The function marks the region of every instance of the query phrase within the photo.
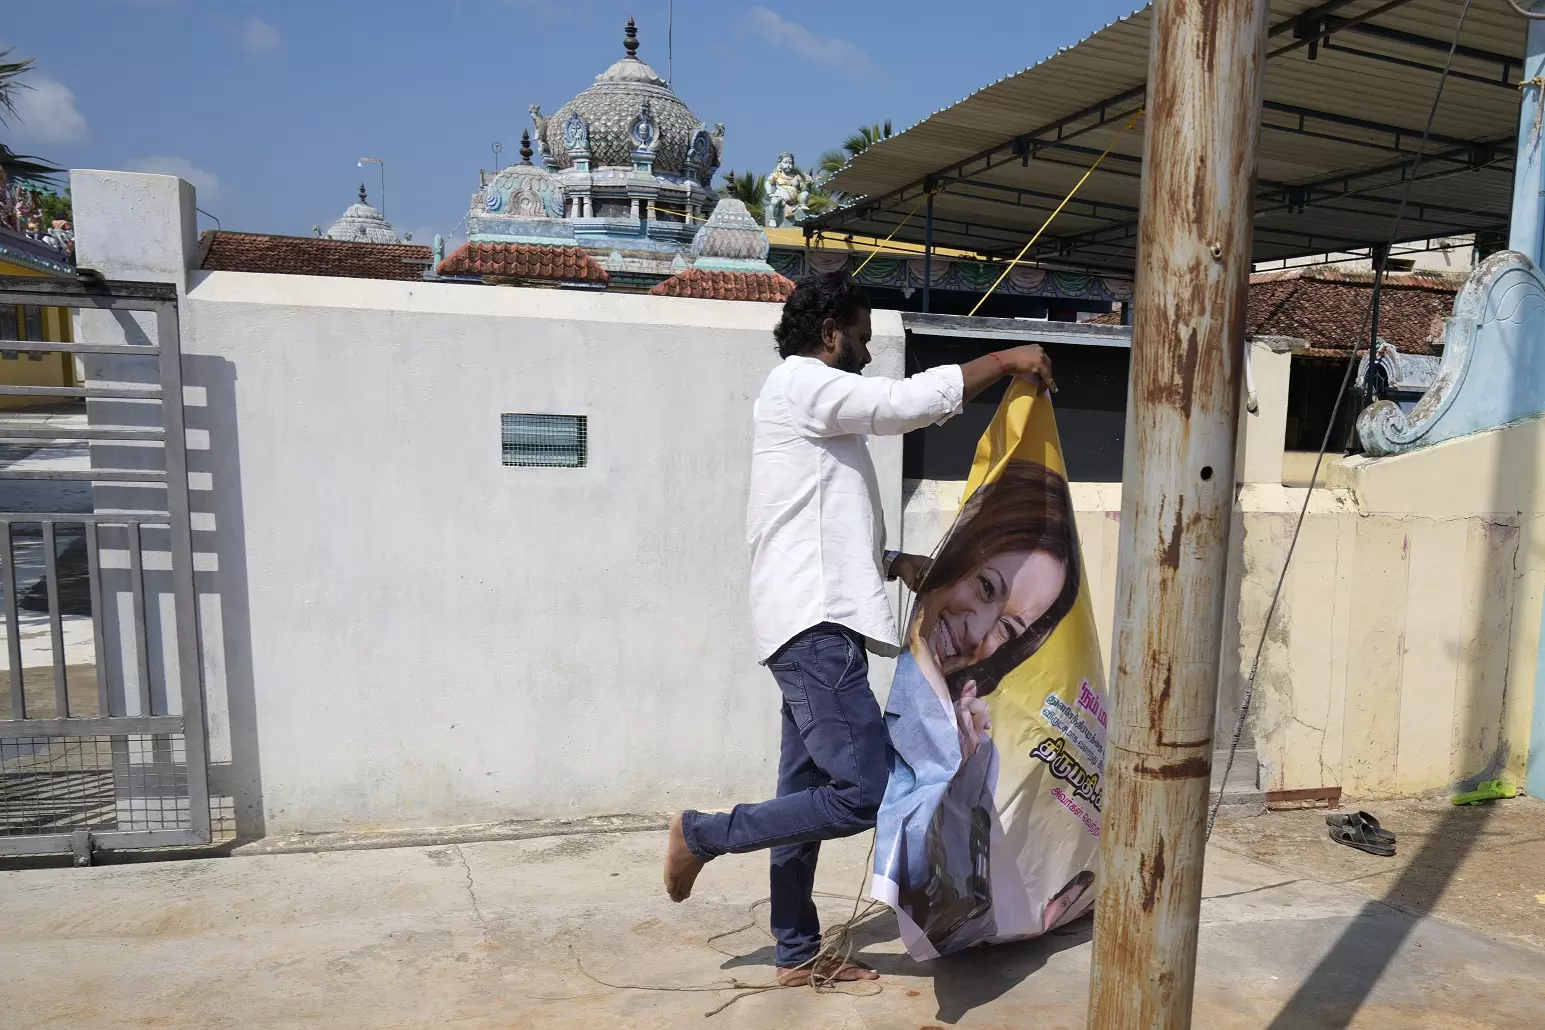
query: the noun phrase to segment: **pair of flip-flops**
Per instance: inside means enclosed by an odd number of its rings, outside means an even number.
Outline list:
[[[1348,813],[1334,813],[1326,817],[1329,835],[1332,840],[1377,856],[1390,857],[1396,854],[1396,835],[1381,827],[1377,819],[1367,812],[1359,811]]]

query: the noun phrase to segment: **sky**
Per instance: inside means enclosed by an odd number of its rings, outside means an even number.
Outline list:
[[[702,122],[726,124],[725,167],[765,173],[785,149],[807,167],[859,126],[892,120],[898,131],[989,83],[1048,57],[1139,5],[1138,0],[974,0],[968,3],[850,0],[817,4],[674,0],[673,62],[667,56],[667,0],[78,0],[11,5],[0,27],[0,46],[37,62],[17,100],[22,117],[0,132],[13,149],[68,166],[177,173],[197,187],[198,205],[225,229],[303,235],[338,218],[364,184],[379,208],[382,169],[357,162],[366,155],[384,161],[386,214],[397,229],[427,244],[438,231],[454,242],[494,140],[503,143],[502,164],[515,163],[532,102],[550,115],[620,57],[627,16],[638,21],[641,57],[661,74]]]

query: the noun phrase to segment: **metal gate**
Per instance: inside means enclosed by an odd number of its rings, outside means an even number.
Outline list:
[[[206,729],[194,575],[176,290],[169,284],[0,277],[0,303],[24,312],[18,337],[47,335],[27,330],[32,312],[48,307],[102,310],[122,325],[127,343],[45,342],[39,339],[0,339],[5,364],[76,354],[92,366],[78,386],[0,384],[0,396],[52,398],[77,409],[29,426],[14,410],[0,413],[0,580],[3,586],[6,669],[0,687],[0,854],[71,852],[85,865],[92,851],[206,844],[211,840]],[[24,510],[22,492],[58,489],[73,481],[92,493],[77,511]],[[62,461],[26,461],[29,455],[74,444],[74,458]],[[130,486],[136,503],[102,503],[103,490]],[[153,572],[154,590],[147,596],[147,573]]]

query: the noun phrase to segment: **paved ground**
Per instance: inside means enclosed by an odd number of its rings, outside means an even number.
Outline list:
[[[1052,939],[980,950],[920,967],[903,956],[889,915],[871,916],[858,930],[861,953],[884,973],[879,994],[861,997],[786,990],[748,997],[708,1020],[703,1013],[733,996],[728,992],[656,992],[605,988],[578,970],[617,984],[688,986],[769,978],[770,941],[759,928],[733,933],[710,945],[709,936],[741,927],[766,885],[762,858],[724,858],[706,870],[695,897],[679,907],[664,899],[657,867],[664,836],[657,832],[614,833],[319,854],[282,854],[182,862],[0,872],[0,950],[6,1023],[30,1027],[277,1028],[733,1027],[740,1028],[1082,1028],[1090,941],[1087,921]],[[1416,918],[1341,886],[1325,885],[1216,848],[1208,867],[1195,1026],[1211,1028],[1511,1028],[1545,1026],[1545,952],[1436,920]],[[866,840],[827,846],[820,887],[843,894],[857,888]],[[852,905],[828,897],[822,907],[836,920]]]
[[[1213,842],[1289,873],[1356,890],[1414,915],[1432,915],[1502,938],[1545,948],[1545,800],[1522,797],[1475,807],[1454,807],[1447,799],[1364,803],[1363,807],[1397,835],[1397,855],[1393,858],[1375,857],[1328,841],[1323,811],[1278,812],[1260,818],[1220,819]]]

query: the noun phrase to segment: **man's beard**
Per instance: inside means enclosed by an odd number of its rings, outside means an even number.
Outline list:
[[[863,365],[854,349],[844,334],[841,338],[841,347],[835,367],[842,371],[857,374],[862,372]]]

